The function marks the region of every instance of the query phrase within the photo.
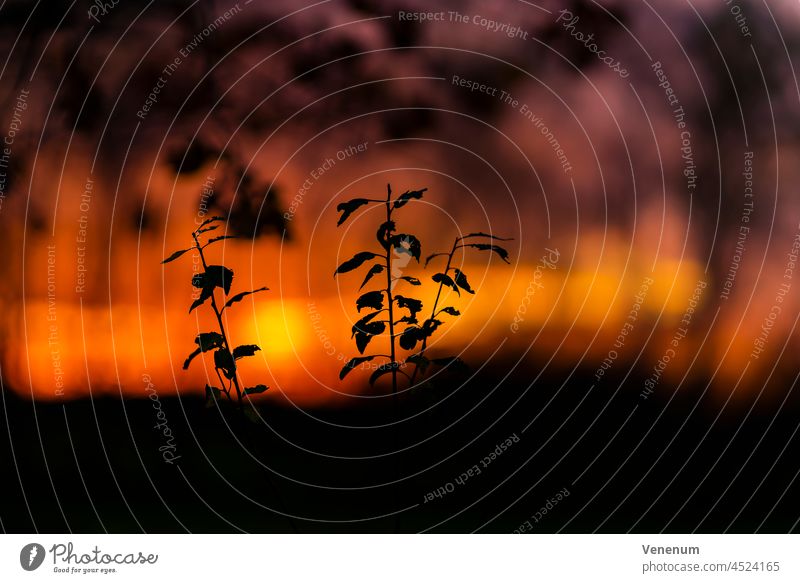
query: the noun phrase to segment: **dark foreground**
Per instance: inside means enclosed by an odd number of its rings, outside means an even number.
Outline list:
[[[159,423],[152,401],[108,399],[46,404],[22,400],[6,391],[2,399],[0,458],[4,476],[0,507],[1,528],[7,532],[396,532],[557,532],[754,532],[794,531],[800,514],[798,404],[788,385],[750,411],[751,401],[729,404],[718,418],[721,402],[699,397],[704,387],[685,387],[668,403],[674,389],[664,385],[646,402],[627,384],[619,390],[610,382],[592,389],[590,380],[574,376],[564,385],[539,381],[528,390],[532,374],[500,383],[479,378],[453,392],[434,389],[400,397],[395,411],[391,399],[354,399],[356,406],[304,411],[266,401],[266,425],[251,424],[236,414],[221,414],[195,398],[161,399],[164,417],[174,435],[173,450],[155,425]],[[405,420],[395,427],[390,424],[395,415]],[[444,404],[425,410],[448,394]]]

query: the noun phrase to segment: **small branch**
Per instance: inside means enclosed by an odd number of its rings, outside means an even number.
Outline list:
[[[456,237],[450,252],[448,258],[444,274],[449,272],[455,251],[460,247],[461,238]],[[440,282],[434,304],[431,313],[430,319],[434,319],[437,314],[436,310],[440,299],[443,287],[443,282]],[[423,340],[421,349],[418,355],[423,357],[427,346],[427,335]],[[416,364],[411,380],[412,386],[419,371],[420,364]]]
[[[215,290],[213,290],[210,299],[212,308],[216,317],[221,335],[223,339],[223,345],[230,355],[232,352],[222,319],[222,314],[217,305]],[[233,375],[231,381],[236,390],[238,403],[241,408],[242,394],[238,381],[236,365],[234,360],[233,367]],[[203,248],[199,241],[197,233],[193,233],[193,237],[195,241],[195,245],[199,253],[204,270],[207,271],[208,267],[203,251]]]
[[[391,254],[388,248],[385,258],[386,262],[387,282],[386,295],[387,293],[389,331],[390,343],[390,357],[392,364],[396,363],[395,335],[394,330],[393,307],[394,300],[392,294],[392,265]],[[385,202],[386,212],[386,221],[388,224],[391,220],[392,207],[391,202],[391,187],[387,184],[387,197]],[[397,391],[397,367],[392,367],[392,392],[396,399]]]

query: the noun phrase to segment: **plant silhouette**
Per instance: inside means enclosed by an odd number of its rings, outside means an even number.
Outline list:
[[[190,313],[210,300],[209,306],[215,315],[219,331],[203,332],[197,335],[195,339],[196,349],[188,356],[183,364],[183,370],[188,369],[193,359],[199,355],[213,350],[214,369],[220,382],[220,388],[207,384],[205,389],[207,405],[212,406],[225,395],[229,402],[233,400],[230,390],[235,389],[236,402],[240,410],[244,398],[250,395],[262,393],[269,389],[266,385],[260,384],[242,389],[237,368],[237,361],[243,358],[252,356],[261,349],[255,344],[240,345],[233,348],[223,321],[223,313],[233,305],[249,295],[269,290],[265,287],[229,295],[234,272],[223,265],[208,265],[204,250],[211,245],[223,240],[237,237],[233,235],[221,235],[210,238],[204,244],[201,240],[201,235],[219,228],[218,222],[224,221],[223,217],[216,216],[203,221],[192,234],[194,246],[177,251],[162,261],[162,265],[171,262],[192,250],[198,253],[203,268],[202,272],[194,274],[191,281],[192,286],[200,290],[198,298],[192,303],[189,309]],[[219,307],[216,292],[217,288],[221,289],[223,305]],[[244,413],[255,413],[255,409],[249,408]]]
[[[339,375],[340,381],[356,367],[375,358],[381,358],[387,360],[375,369],[369,379],[371,385],[386,374],[391,374],[393,395],[397,394],[397,373],[410,376],[400,368],[403,364],[398,359],[398,338],[412,328],[418,328],[417,314],[422,310],[423,304],[419,299],[394,293],[396,282],[405,281],[414,286],[422,285],[418,279],[410,276],[403,276],[399,266],[404,267],[412,257],[419,263],[421,252],[421,243],[413,234],[397,232],[394,213],[410,201],[421,199],[427,188],[405,192],[392,201],[392,188],[388,184],[386,200],[363,198],[357,198],[339,204],[336,210],[342,213],[336,226],[342,225],[359,207],[372,204],[385,206],[385,220],[377,228],[376,239],[384,253],[361,251],[340,265],[334,272],[334,276],[350,272],[373,260],[377,259],[370,267],[359,289],[363,289],[374,276],[385,273],[385,287],[362,294],[356,301],[357,310],[367,309],[372,310],[356,322],[352,328],[352,336],[361,355],[348,360]],[[373,338],[388,333],[390,354],[378,354],[364,355],[364,351]],[[397,309],[407,310],[408,314],[395,319]],[[396,326],[408,325],[402,333],[395,332]],[[386,318],[378,319],[379,314],[386,314]]]
[[[455,253],[460,249],[472,248],[482,251],[490,251],[496,253],[504,262],[509,263],[507,250],[493,242],[513,240],[481,232],[474,232],[461,237],[456,237],[449,252],[434,253],[426,258],[425,268],[434,258],[447,256],[447,261],[443,272],[438,272],[431,277],[432,281],[438,284],[437,294],[428,319],[422,325],[423,332],[418,333],[409,329],[400,339],[401,345],[407,349],[413,349],[421,340],[421,347],[418,353],[407,359],[415,365],[411,378],[411,383],[415,383],[418,373],[424,374],[431,364],[456,370],[466,367],[461,359],[453,356],[433,359],[429,359],[425,356],[428,340],[444,322],[438,318],[443,314],[455,317],[460,316],[460,311],[451,306],[439,308],[442,292],[445,287],[456,292],[460,296],[462,290],[470,294],[475,294],[475,290],[469,284],[467,274],[452,265]],[[482,240],[485,242],[470,242],[475,239]]]

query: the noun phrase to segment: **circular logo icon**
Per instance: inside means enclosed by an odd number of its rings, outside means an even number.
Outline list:
[[[43,546],[37,543],[30,543],[23,547],[20,553],[20,563],[23,569],[27,571],[32,571],[41,566],[45,558],[45,550]]]

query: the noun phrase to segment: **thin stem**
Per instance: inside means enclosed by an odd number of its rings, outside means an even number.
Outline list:
[[[386,258],[387,288],[386,289],[388,305],[388,314],[390,345],[390,358],[393,365],[396,361],[395,336],[394,331],[393,308],[392,281],[392,262],[390,250],[387,247]],[[391,187],[387,184],[387,196],[385,204],[386,208],[386,219],[387,223],[391,221]],[[392,371],[392,393],[396,399],[397,391],[397,368],[393,366]]]
[[[223,345],[227,352],[232,355],[232,353],[225,329],[221,316],[221,312],[218,308],[215,297],[215,293],[212,289],[211,300],[211,305],[217,320],[223,341]],[[236,366],[234,360],[233,367],[233,375],[231,381],[236,389],[238,402],[241,408],[242,395],[237,376]],[[202,247],[199,242],[196,232],[193,236],[197,248],[205,271],[209,268],[205,259]]]
[[[450,252],[448,255],[448,259],[444,273],[447,275],[451,267],[452,260],[455,252],[459,246],[460,238],[456,237]],[[440,281],[436,297],[433,306],[430,319],[434,319],[436,315],[436,311],[441,295],[443,287],[443,281]],[[427,336],[423,338],[422,346],[418,356],[423,357],[427,346]],[[412,386],[419,371],[420,364],[417,362],[413,373],[411,377]]]
[[[220,385],[222,389],[225,393],[228,399],[231,400],[230,393],[230,386],[226,388],[224,380],[223,381],[221,374],[220,376],[219,368],[215,367],[215,371],[217,375],[220,382]]]

